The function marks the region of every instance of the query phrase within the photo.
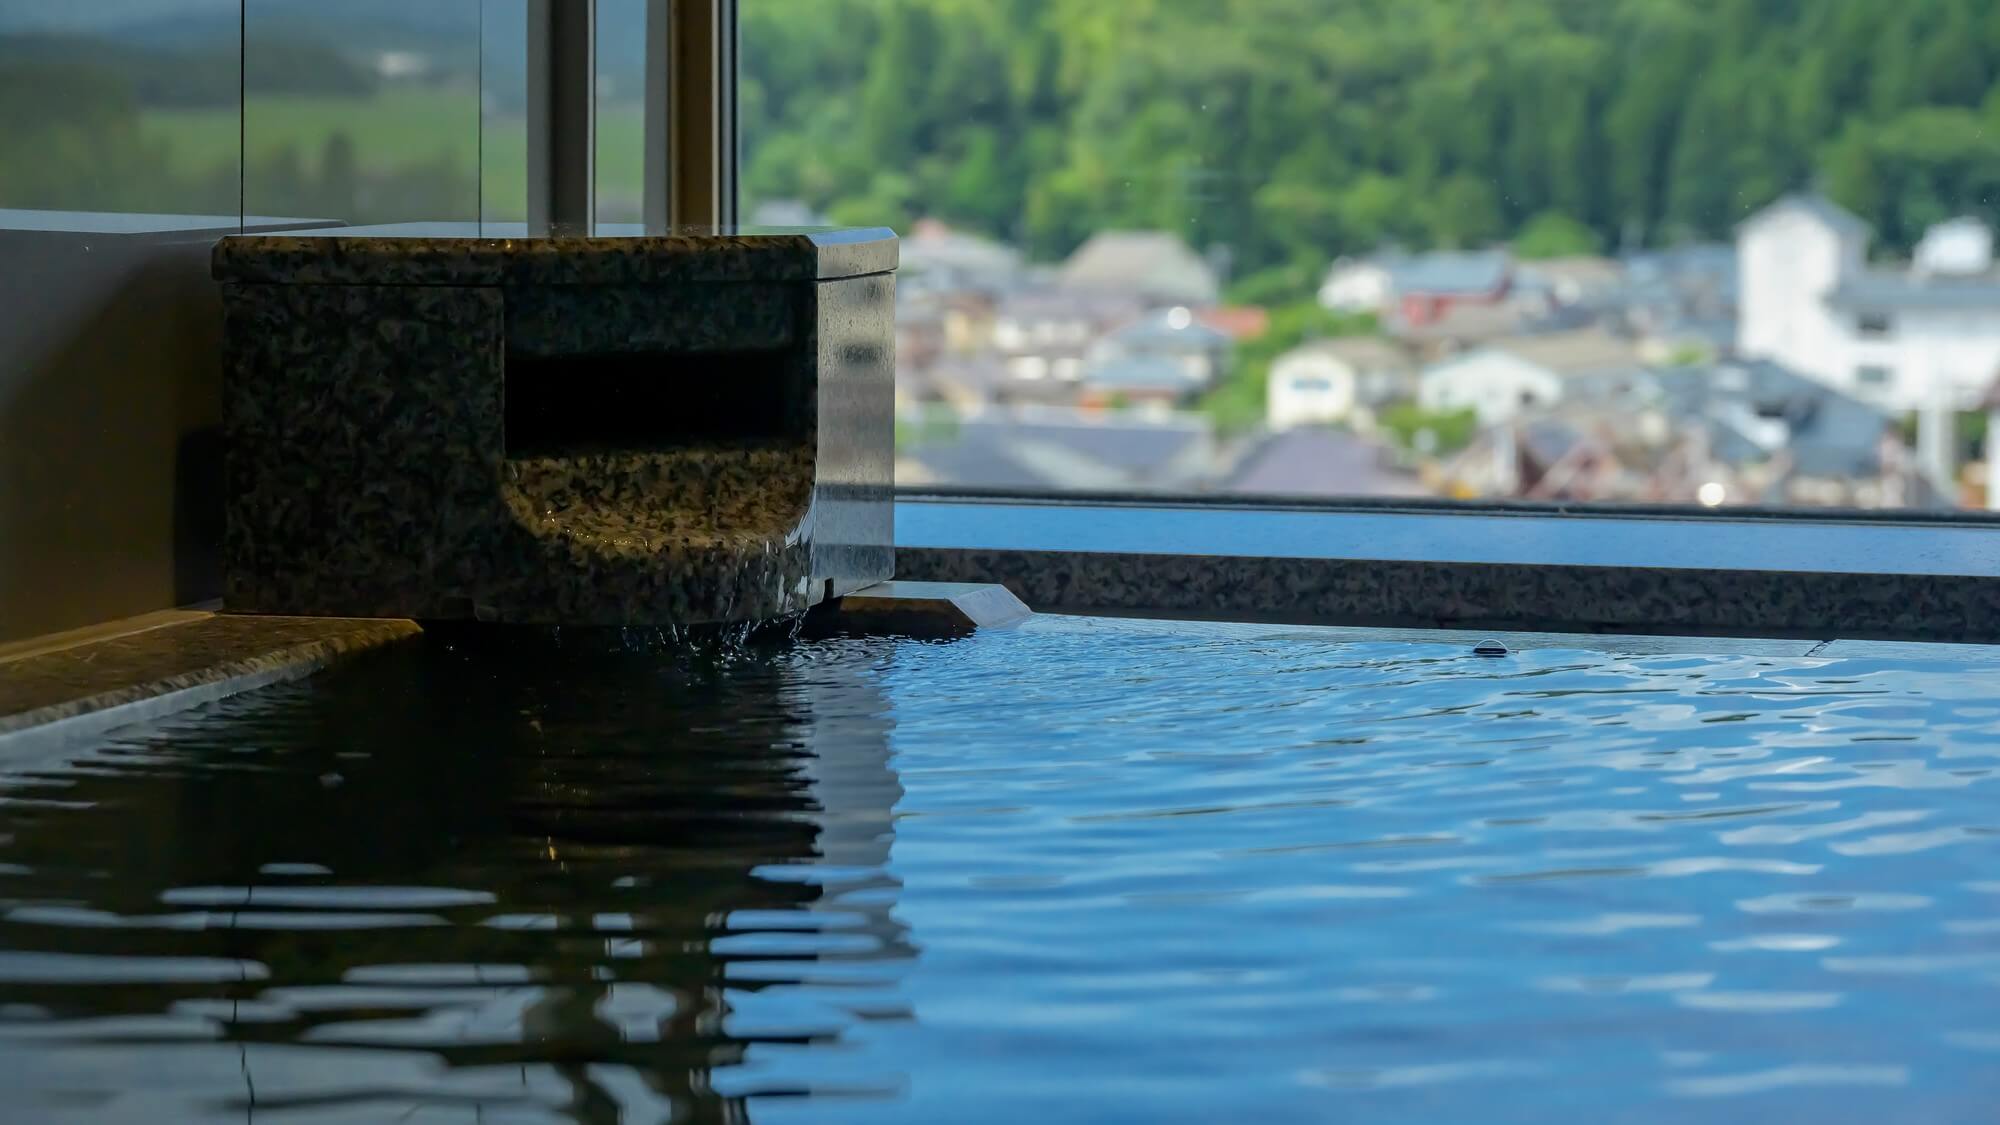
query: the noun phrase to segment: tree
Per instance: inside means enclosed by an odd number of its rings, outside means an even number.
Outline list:
[[[1989,142],[1962,125],[1973,118],[2000,136],[2000,6],[1976,0],[1636,0],[1189,0],[819,0],[814,4],[748,5],[744,14],[744,179],[754,199],[792,197],[847,216],[934,213],[1022,242],[1037,258],[1057,258],[1105,227],[1170,228],[1196,246],[1229,245],[1243,273],[1370,250],[1386,239],[1417,248],[1511,240],[1526,253],[1570,252],[1687,237],[1726,238],[1736,220],[1785,191],[1819,182],[1838,189],[1896,247],[1907,247],[1919,216],[1982,207]]]
[[[1595,234],[1586,226],[1564,214],[1551,211],[1539,214],[1522,227],[1512,245],[1513,254],[1522,259],[1543,259],[1597,253],[1598,246]]]

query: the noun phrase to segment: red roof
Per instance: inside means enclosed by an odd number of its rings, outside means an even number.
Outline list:
[[[1197,311],[1193,315],[1196,321],[1239,341],[1256,339],[1268,331],[1270,319],[1268,311],[1262,307],[1248,306],[1231,306],[1210,308]]]

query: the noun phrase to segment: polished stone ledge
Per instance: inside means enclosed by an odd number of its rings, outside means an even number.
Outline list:
[[[896,270],[900,252],[895,234],[886,228],[681,227],[655,233],[637,225],[601,224],[586,236],[530,235],[524,223],[411,223],[308,230],[220,241],[213,255],[214,274],[218,281],[255,284],[475,286],[670,285],[748,282],[816,282],[886,273]]]
[[[402,620],[236,616],[210,613],[174,613],[136,619],[124,628],[101,627],[0,653],[0,760],[14,765],[19,754],[63,748],[129,723],[145,721],[247,690],[304,677],[342,658],[421,633],[414,623]]]
[[[1217,504],[1078,503],[904,497],[897,506],[898,577],[931,581],[1003,583],[1040,612],[1147,615],[1282,623],[2000,643],[2000,525],[1937,521],[1668,517],[1229,506]]]
[[[808,615],[807,632],[813,635],[891,635],[940,639],[1017,626],[1033,616],[1033,611],[1008,589],[997,584],[928,582],[893,580],[866,587],[821,606]]]

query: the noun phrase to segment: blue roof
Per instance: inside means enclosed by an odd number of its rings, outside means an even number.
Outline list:
[[[1967,276],[1926,276],[1871,271],[1843,281],[1827,298],[1829,303],[1841,308],[1875,310],[1922,309],[1953,310],[1986,310],[2000,312],[2000,275],[1990,274]]]
[[[1092,388],[1115,390],[1162,390],[1179,392],[1195,390],[1198,382],[1172,360],[1156,357],[1129,357],[1094,365],[1084,376],[1084,383]]]
[[[1156,311],[1114,333],[1113,338],[1123,344],[1169,345],[1178,350],[1206,350],[1228,348],[1233,342],[1228,335],[1197,320],[1185,309],[1170,309]],[[1175,327],[1176,314],[1187,317],[1187,323]]]

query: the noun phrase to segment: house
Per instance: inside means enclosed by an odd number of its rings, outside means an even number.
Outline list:
[[[1267,423],[1272,430],[1339,422],[1348,419],[1358,408],[1375,406],[1400,396],[1411,381],[1412,365],[1406,352],[1381,337],[1347,337],[1310,341],[1281,355],[1272,363],[1267,382]]]
[[[1732,340],[1740,292],[1738,255],[1735,245],[1720,243],[1693,243],[1661,249],[1633,252],[1620,258],[1625,282],[1598,302],[1602,308],[1619,316],[1634,330],[1645,332],[1671,320],[1726,321],[1732,325]]]
[[[1633,472],[1621,455],[1610,421],[1595,412],[1570,412],[1510,420],[1487,428],[1443,469],[1441,485],[1446,494],[1461,499],[1488,497],[1584,502],[1653,499],[1646,491],[1646,474]]]
[[[1374,313],[1407,326],[1421,326],[1442,318],[1459,305],[1495,305],[1507,297],[1513,277],[1513,261],[1506,250],[1434,251],[1409,256],[1393,250],[1365,260],[1344,259],[1334,262],[1320,288],[1318,298],[1322,306],[1335,311]]]
[[[897,366],[921,369],[933,364],[946,349],[946,312],[942,298],[936,294],[898,293],[894,310],[894,319]]]
[[[1059,282],[1063,288],[1077,291],[1115,294],[1136,298],[1149,307],[1202,307],[1217,304],[1221,286],[1214,268],[1174,234],[1156,231],[1106,231],[1093,235],[1060,267]]]
[[[1390,308],[1394,297],[1394,288],[1389,263],[1381,256],[1370,258],[1339,258],[1331,265],[1317,293],[1318,302],[1323,308],[1338,312],[1383,314]]]
[[[1089,367],[1082,381],[1077,400],[1081,406],[1098,409],[1131,407],[1154,412],[1166,410],[1198,393],[1205,385],[1190,376],[1180,364],[1169,358],[1143,355],[1115,358]]]
[[[1754,486],[1724,491],[1732,501],[1776,505],[1900,506],[1938,505],[1944,498],[1917,475],[1894,418],[1888,411],[1767,360],[1657,371],[1652,377],[1673,420],[1672,429],[1686,444],[1679,457],[1687,485],[1677,491],[1692,496],[1706,480],[1754,482]]]
[[[1047,289],[1030,289],[1001,298],[993,314],[989,348],[1007,368],[1010,382],[1017,385],[1051,383],[1072,389],[1082,380],[1091,347],[1114,330],[1140,318],[1143,306],[1130,295],[1078,293]]]
[[[1091,361],[1099,365],[1119,360],[1160,360],[1179,368],[1192,386],[1198,389],[1211,385],[1226,372],[1235,342],[1226,334],[1199,321],[1189,308],[1180,306],[1154,311],[1112,332],[1091,348]]]
[[[1021,252],[1000,242],[958,231],[933,218],[917,221],[899,243],[898,289],[920,292],[971,292],[997,295],[1019,287],[1025,272]]]
[[[1194,309],[1195,321],[1221,332],[1238,343],[1260,338],[1269,330],[1270,320],[1269,310],[1256,306],[1223,306]]]
[[[1203,416],[1144,417],[1126,412],[1111,413],[1047,407],[1022,407],[992,410],[961,420],[947,438],[924,444],[899,456],[896,478],[901,485],[1014,489],[1027,492],[1094,490],[1189,490],[1207,485],[1215,468],[1216,448],[1212,424]]]
[[[1597,328],[1515,337],[1432,365],[1419,378],[1418,400],[1426,409],[1446,411],[1472,408],[1486,426],[1508,421],[1523,413],[1549,407],[1566,398],[1582,396],[1612,401],[1634,390],[1644,365],[1633,342]]]
[[[1513,299],[1532,301],[1545,310],[1565,306],[1594,305],[1618,291],[1625,282],[1625,267],[1615,259],[1596,256],[1578,255],[1523,262],[1515,273]]]
[[[1994,269],[1992,232],[1981,221],[1967,218],[1942,223],[1927,232],[1907,267],[1882,267],[1868,263],[1869,228],[1859,218],[1817,195],[1793,195],[1781,199],[1749,218],[1737,231],[1741,286],[1737,351],[1745,358],[1771,360],[1873,404],[1897,412],[1977,409],[2000,362],[2000,272]]]
[[[1010,387],[1007,369],[998,357],[987,354],[947,355],[922,371],[922,391],[926,400],[945,402],[959,413],[971,413],[1010,399]],[[903,370],[899,358],[898,373],[899,401]]]
[[[1413,474],[1395,467],[1392,451],[1374,439],[1323,428],[1296,429],[1270,436],[1241,461],[1222,486],[1227,492],[1254,495],[1329,497],[1420,497],[1432,495]]]
[[[1393,316],[1383,323],[1386,332],[1428,360],[1434,360],[1517,336],[1544,322],[1512,301],[1493,304],[1460,304],[1452,306],[1441,315],[1422,324],[1409,324]]]
[[[1506,298],[1512,281],[1513,265],[1505,250],[1478,251],[1437,251],[1416,256],[1393,265],[1391,273],[1395,299],[1392,314],[1403,325],[1421,326],[1441,318],[1459,305],[1493,305]]]

